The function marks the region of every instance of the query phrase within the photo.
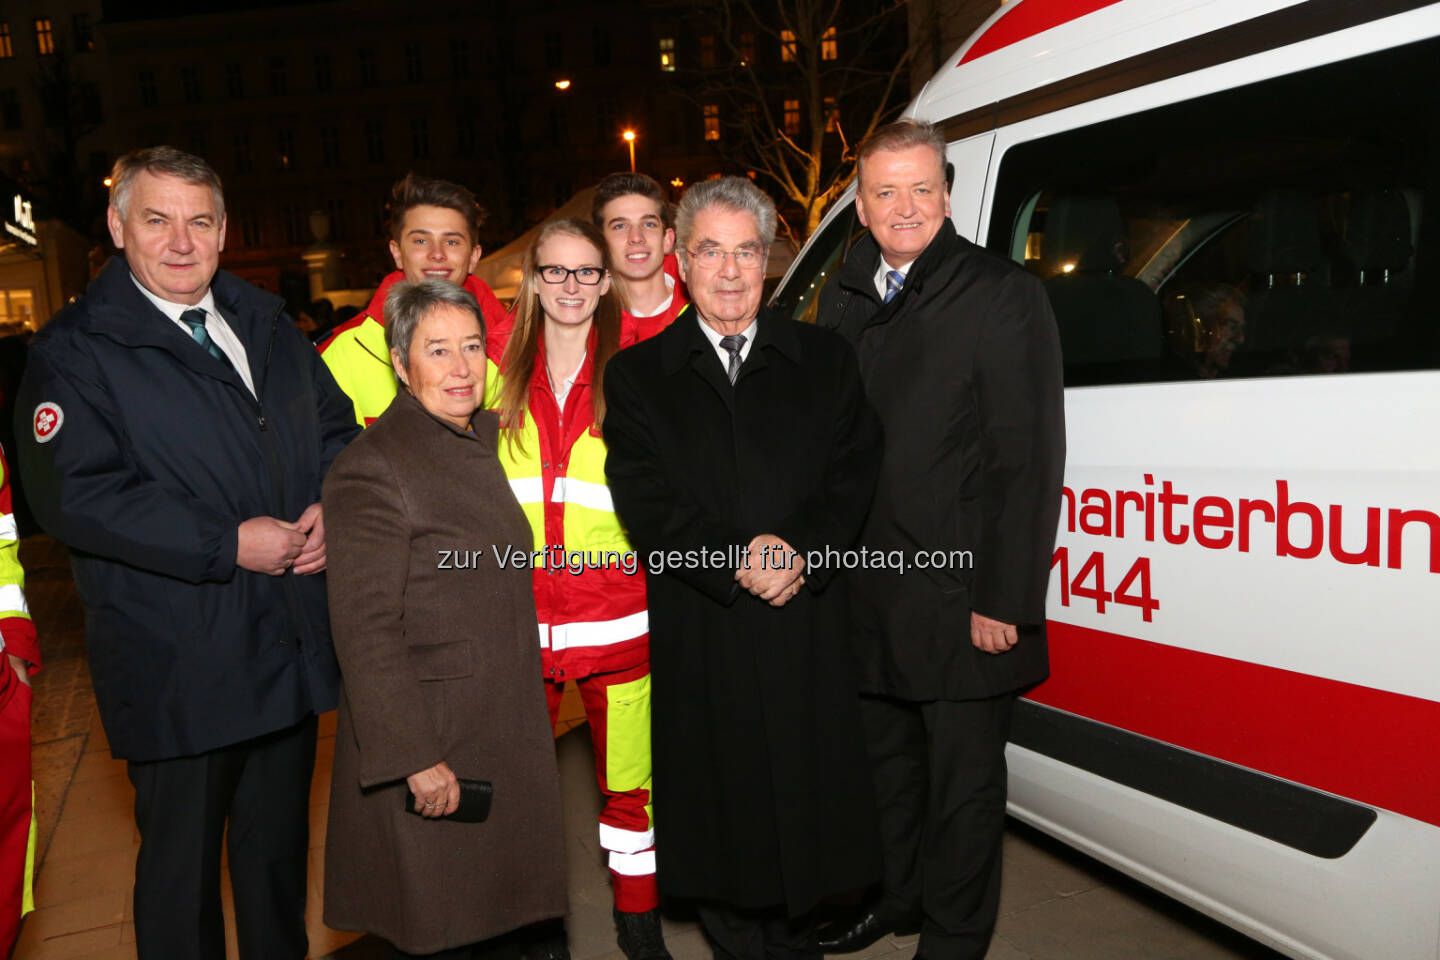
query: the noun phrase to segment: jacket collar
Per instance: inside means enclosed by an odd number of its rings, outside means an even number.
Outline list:
[[[693,303],[688,304],[670,325],[656,337],[661,341],[662,367],[668,373],[675,373],[697,354],[703,359],[708,355],[713,356],[713,348],[697,325],[701,322]],[[762,304],[757,314],[758,329],[747,360],[762,358],[756,353],[771,347],[794,362],[800,362],[802,354],[799,338],[789,318]]]
[[[918,296],[923,290],[927,277],[933,272],[935,267],[960,247],[960,238],[949,218],[909,269],[900,293],[887,306],[895,305],[908,296]],[[852,250],[843,267],[838,278],[842,287],[865,295],[878,302],[880,297],[875,287],[874,279],[881,257],[880,247],[868,230]]]
[[[471,431],[464,430],[445,420],[430,413],[416,397],[407,390],[399,389],[387,413],[423,429],[427,423],[443,429],[460,438],[478,442],[488,451],[496,451],[499,426],[499,416],[497,412],[479,408],[470,419]]]
[[[405,281],[405,273],[400,270],[395,270],[385,276],[375,291],[364,313],[384,326],[385,321],[383,310],[387,297],[395,285]],[[471,273],[467,275],[461,287],[470,293],[483,307],[484,299],[481,292],[486,289],[483,282]]]
[[[242,384],[235,372],[203,351],[193,349],[193,342],[147,298],[136,285],[125,258],[113,255],[88,287],[84,296],[89,331],[128,346],[143,346],[163,348],[197,372]],[[211,282],[211,290],[218,310],[245,347],[248,362],[259,389],[274,322],[284,307],[284,300],[223,271],[217,271]]]

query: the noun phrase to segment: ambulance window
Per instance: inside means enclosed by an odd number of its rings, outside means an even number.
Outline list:
[[[805,255],[773,301],[774,308],[794,319],[813,324],[818,311],[820,292],[835,276],[854,242],[864,231],[857,218],[852,201],[846,200],[847,209],[838,216],[814,239]]]
[[[987,247],[1022,264],[1045,284],[1060,329],[1068,385],[1440,368],[1440,135],[1420,118],[1440,114],[1432,63],[1440,56],[1440,41],[1429,40],[1017,145],[1002,156]]]

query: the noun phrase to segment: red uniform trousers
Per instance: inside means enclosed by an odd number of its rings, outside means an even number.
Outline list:
[[[0,651],[0,957],[8,956],[18,935],[21,914],[32,813],[30,714],[32,691],[14,672],[5,653]]]
[[[649,722],[649,661],[621,671],[590,674],[575,681],[581,694],[595,755],[597,782],[606,802],[598,818],[600,846],[608,851],[615,907],[622,912],[643,913],[658,906],[650,796],[651,778]],[[561,702],[564,683],[545,679],[545,688],[552,726],[556,721]]]

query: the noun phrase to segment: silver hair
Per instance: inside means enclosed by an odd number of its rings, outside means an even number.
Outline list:
[[[688,251],[695,217],[702,210],[715,206],[733,211],[749,213],[755,218],[766,254],[777,235],[777,214],[774,202],[748,179],[736,175],[700,181],[687,189],[680,201],[676,215],[677,252],[688,260]]]
[[[204,159],[172,147],[163,145],[133,151],[117,159],[112,169],[109,204],[116,209],[122,219],[126,216],[129,195],[134,179],[143,169],[155,175],[170,175],[190,184],[207,186],[211,189],[218,219],[224,219],[224,202],[222,182],[217,172]]]
[[[472,313],[478,322],[483,340],[487,333],[483,313],[475,297],[463,288],[442,279],[430,279],[419,282],[403,282],[396,285],[387,296],[384,307],[386,343],[388,348],[398,354],[401,367],[408,370],[411,344],[420,321],[434,308],[447,305],[464,309]]]
[[[863,177],[864,164],[867,158],[879,151],[899,151],[919,146],[929,147],[935,152],[943,178],[946,164],[946,144],[943,131],[933,123],[912,118],[907,118],[883,125],[864,138],[856,148],[857,164],[857,177]]]

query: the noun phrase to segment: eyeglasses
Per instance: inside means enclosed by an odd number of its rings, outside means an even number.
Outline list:
[[[713,246],[698,251],[692,250],[687,251],[697,264],[707,269],[718,269],[724,262],[727,257],[733,257],[737,267],[741,269],[756,268],[762,263],[763,258],[761,250],[751,247],[741,247],[729,252]]]
[[[565,282],[569,276],[573,276],[579,284],[592,286],[599,284],[605,275],[605,270],[600,267],[586,266],[572,269],[557,265],[538,266],[537,271],[542,280],[549,284],[560,284]]]

